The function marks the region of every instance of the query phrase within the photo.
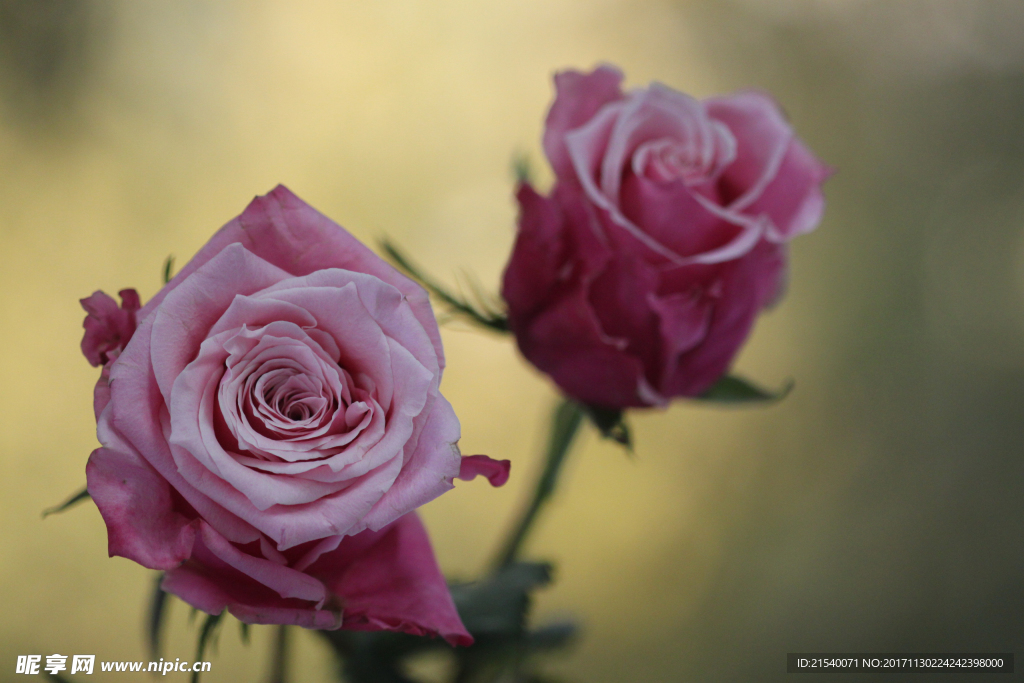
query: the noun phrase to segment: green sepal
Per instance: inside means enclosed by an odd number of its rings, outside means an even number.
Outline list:
[[[240,638],[243,643],[248,646],[251,642],[250,629],[250,624],[246,622],[239,621]]]
[[[624,447],[629,453],[633,452],[632,436],[628,425],[625,420],[625,411],[621,409],[614,409],[597,406],[585,405],[585,410],[588,417],[604,438],[612,440]]]
[[[163,275],[162,275],[164,284],[169,283],[173,276],[173,272],[174,256],[170,254],[165,261],[163,269]]]
[[[524,153],[514,155],[511,166],[514,178],[517,184],[521,184],[532,183],[533,177],[532,166],[528,155]]]
[[[87,488],[85,488],[70,497],[61,504],[48,508],[42,512],[42,517],[45,518],[50,515],[63,512],[84,500],[92,498]]]
[[[222,619],[224,612],[217,614],[207,614],[203,624],[197,642],[197,646],[195,660],[198,662],[203,660],[207,644],[212,641],[215,648],[215,633],[218,626]],[[199,671],[193,670],[191,678],[191,683],[199,683],[200,675]]]
[[[694,398],[699,401],[732,404],[755,403],[768,403],[780,401],[790,393],[795,385],[794,381],[790,380],[778,391],[768,391],[738,376],[724,375],[702,394]]]
[[[464,625],[476,640],[518,637],[524,633],[526,617],[528,613],[531,591],[551,583],[552,567],[549,563],[527,562],[515,562],[504,567],[483,581],[466,584],[456,584],[451,587],[452,596]]]
[[[162,626],[166,612],[168,593],[162,590],[161,585],[165,574],[161,572],[157,575],[150,603],[148,617],[148,642],[151,660],[156,660],[160,658],[160,642]]]

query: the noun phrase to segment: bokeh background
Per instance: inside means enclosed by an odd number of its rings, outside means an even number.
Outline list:
[[[134,285],[146,299],[158,289],[163,259],[174,253],[180,267],[214,230],[280,181],[367,242],[388,234],[443,280],[468,272],[494,290],[514,235],[511,160],[527,154],[542,184],[551,179],[538,144],[555,69],[619,63],[633,86],[657,80],[700,97],[752,86],[773,91],[810,147],[840,172],[827,185],[828,210],[819,230],[793,244],[789,296],[761,321],[735,367],[769,387],[796,379],[793,395],[769,409],[725,410],[678,403],[665,411],[632,414],[637,451],[633,459],[588,433],[574,452],[561,490],[529,545],[529,555],[557,563],[557,582],[536,600],[536,621],[576,614],[586,630],[575,649],[542,665],[552,675],[579,682],[784,680],[786,651],[1019,651],[1024,631],[1024,64],[1024,5],[1017,0],[470,0],[284,1],[0,0],[0,538],[0,680],[13,680],[16,654],[96,654],[99,660],[145,660],[141,623],[153,573],[106,554],[105,529],[91,503],[42,522],[40,512],[83,486],[85,458],[95,445],[90,393],[97,373],[79,354],[83,295]],[[455,324],[443,330],[450,364],[442,388],[463,420],[463,451],[512,459],[514,476],[503,490],[467,482],[423,509],[440,562],[449,574],[470,579],[482,570],[531,482],[554,392],[517,354],[512,342]],[[270,629],[258,628],[248,649],[226,628],[208,682],[263,678]],[[331,656],[312,633],[298,636],[293,680],[328,681]],[[183,603],[173,604],[165,657],[192,658],[195,634]],[[420,662],[428,676],[445,663]]]

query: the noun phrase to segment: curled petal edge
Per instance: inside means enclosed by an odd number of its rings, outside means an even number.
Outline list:
[[[496,460],[484,455],[462,456],[458,478],[469,482],[478,476],[485,476],[490,484],[495,487],[503,486],[507,482],[510,472],[510,460]]]

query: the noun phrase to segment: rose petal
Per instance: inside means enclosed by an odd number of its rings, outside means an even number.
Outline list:
[[[188,519],[175,511],[169,484],[143,460],[131,452],[98,448],[91,454],[86,469],[89,494],[97,505],[108,531],[108,551],[111,556],[119,555],[135,561],[149,568],[164,570],[173,568],[190,556],[195,535],[195,529]]]
[[[554,76],[556,96],[547,116],[543,144],[547,156],[557,176],[564,180],[573,178],[573,164],[565,147],[564,137],[566,133],[586,123],[605,105],[622,99],[621,84],[623,75],[617,68],[609,65],[601,65],[588,74],[572,70],[560,72]]]
[[[410,513],[377,532],[370,531],[344,539],[336,551],[324,555],[307,570],[310,574],[319,578],[344,601],[343,628],[354,630],[392,630],[418,635],[440,635],[452,645],[468,646],[474,641],[460,621],[445,580],[438,567],[425,529],[415,513]]]
[[[777,177],[779,169],[793,136],[793,132],[773,98],[765,93],[754,91],[742,91],[728,96],[711,98],[704,102],[708,115],[722,123],[732,131],[737,143],[736,159],[724,173],[719,184],[723,187],[723,200],[733,211],[743,211],[759,198],[770,183]]]
[[[768,185],[762,194],[747,210],[751,213],[763,213],[771,219],[767,234],[768,239],[778,243],[785,242],[799,235],[813,231],[821,220],[824,210],[824,197],[821,186],[833,171],[824,165],[798,140],[794,140],[790,145],[774,181]]]
[[[419,438],[411,452],[407,446],[401,471],[387,491],[366,515],[357,528],[379,529],[405,514],[439,496],[453,487],[453,479],[459,474],[460,456],[457,443],[461,436],[461,426],[449,402],[438,394],[434,401]]]
[[[288,277],[287,273],[248,251],[241,244],[231,244],[168,293],[163,303],[155,312],[150,361],[165,402],[169,405],[171,401],[171,389],[175,380],[198,352],[201,344],[214,324],[226,311],[237,296],[252,294]]]
[[[460,470],[457,478],[467,481],[471,481],[478,476],[485,476],[493,487],[503,486],[508,481],[511,464],[509,460],[495,460],[485,455],[473,455],[471,456],[462,456],[460,463]]]
[[[444,368],[444,356],[439,331],[425,290],[390,266],[349,233],[301,200],[282,184],[266,195],[256,197],[241,215],[221,228],[171,281],[147,303],[139,315],[143,317],[161,306],[163,299],[196,271],[235,243],[239,243],[248,251],[293,276],[302,276],[326,269],[341,269],[371,275],[396,288],[406,297],[414,315],[430,339],[440,366]]]
[[[135,289],[125,289],[118,292],[122,302],[120,308],[110,296],[101,291],[97,291],[79,302],[88,315],[82,323],[85,330],[81,344],[81,350],[92,366],[103,365],[116,356],[128,343],[136,328],[136,318],[140,305],[139,297]]]

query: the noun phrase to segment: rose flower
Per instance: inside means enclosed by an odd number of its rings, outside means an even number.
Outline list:
[[[757,313],[778,299],[785,282],[787,241],[816,227],[825,205],[820,187],[830,172],[796,137],[773,99],[760,92],[746,92],[700,101],[655,82],[647,88],[621,92],[622,73],[605,65],[589,73],[566,71],[555,75],[556,98],[548,114],[543,142],[556,179],[549,196],[541,196],[526,182],[518,188],[519,231],[501,289],[508,306],[509,325],[524,356],[570,396],[587,404],[610,408],[663,405],[674,396],[698,396],[723,375],[749,333]]]
[[[162,588],[209,614],[228,611],[248,623],[296,624],[312,628],[384,629],[443,636],[455,645],[472,642],[458,616],[423,527],[413,510],[451,488],[454,477],[484,473],[498,486],[507,478],[508,462],[460,457],[460,423],[439,389],[444,360],[439,332],[425,292],[376,256],[344,230],[280,186],[223,227],[169,283],[140,310],[137,295],[122,292],[123,308],[101,292],[82,302],[88,313],[83,350],[92,363],[105,365],[94,396],[100,447],[91,454],[87,467],[88,489],[107,526],[110,552],[166,572]]]

